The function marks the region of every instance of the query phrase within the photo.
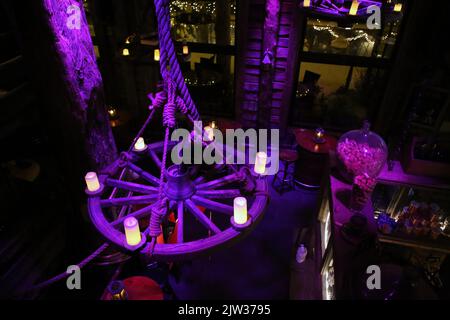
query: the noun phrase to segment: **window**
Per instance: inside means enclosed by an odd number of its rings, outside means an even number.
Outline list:
[[[236,0],[225,0],[209,1],[177,0],[170,2],[171,21],[176,41],[180,41],[226,45],[234,45],[235,41],[235,32]]]
[[[384,73],[381,69],[317,63],[302,62],[300,66],[299,76],[292,111],[293,125],[302,127],[305,123],[314,126],[323,126],[329,128],[354,128],[360,126],[364,119],[372,118],[374,110],[379,99],[379,94],[383,88]]]
[[[399,18],[392,21],[387,21],[382,30],[370,30],[365,23],[352,23],[346,24],[328,20],[322,20],[317,18],[311,19],[310,17],[307,21],[306,34],[303,46],[303,51],[309,52],[348,55],[355,56],[385,58],[390,58],[392,54],[392,50],[396,42],[400,22]]]
[[[372,30],[367,27],[364,18],[335,17],[330,15],[311,14],[307,12],[305,16],[306,21],[304,29],[299,31],[304,42],[300,45],[298,75],[295,81],[293,99],[290,115],[290,125],[294,126],[311,127],[321,126],[333,130],[342,131],[360,127],[364,119],[372,121],[376,118],[376,114],[383,95],[389,61],[393,56],[403,18],[403,14],[393,12],[384,14],[382,28]]]
[[[179,46],[183,44],[188,45],[190,54],[181,63],[186,82],[199,111],[202,115],[211,116],[232,117],[234,112],[233,101],[234,91],[236,8],[236,0],[197,1],[189,0],[176,0],[170,2],[172,33]]]

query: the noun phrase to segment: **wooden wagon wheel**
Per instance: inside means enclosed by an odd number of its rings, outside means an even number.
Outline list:
[[[150,254],[151,239],[147,239],[149,231],[149,225],[144,229],[141,243],[134,247],[128,247],[123,229],[123,222],[126,217],[132,216],[138,219],[142,226],[148,220],[158,196],[159,179],[135,163],[139,161],[145,163],[147,159],[151,159],[157,167],[162,164],[159,155],[163,148],[163,141],[149,145],[144,153],[124,153],[120,160],[116,162],[107,174],[100,175],[99,179],[103,186],[99,192],[89,194],[88,206],[90,217],[94,225],[103,236],[121,250],[127,253],[139,252],[152,259],[160,261],[173,261],[191,258],[201,253],[209,253],[214,249],[236,241],[251,231],[261,219],[268,202],[268,186],[266,177],[252,175],[250,169],[244,165],[239,168],[229,165],[223,165],[217,178],[209,179],[202,175],[196,175],[190,172],[180,172],[180,166],[172,166],[168,168],[166,173],[167,179],[163,186],[164,196],[168,199],[169,207],[176,215],[178,225],[177,244],[156,244]],[[218,226],[198,208],[200,206],[210,210],[213,218],[217,215],[227,215],[231,218],[233,214],[233,206],[223,202],[239,196],[245,196],[249,204],[248,210],[249,222],[241,226],[232,223],[231,219],[226,219],[228,223]],[[209,232],[210,236],[189,241],[185,241],[184,236],[189,227],[185,222],[185,214],[192,214]],[[210,170],[217,172],[217,166],[209,166]],[[135,205],[144,206],[136,210]]]

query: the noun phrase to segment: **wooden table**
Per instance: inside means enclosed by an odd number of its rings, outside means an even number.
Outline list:
[[[301,185],[307,187],[316,188],[320,186],[327,163],[329,152],[334,152],[337,144],[337,139],[329,134],[324,134],[325,142],[320,144],[319,144],[314,141],[315,135],[315,130],[299,128],[295,128],[293,132],[295,136],[298,147],[299,158],[296,163],[295,174],[294,174],[296,182]]]

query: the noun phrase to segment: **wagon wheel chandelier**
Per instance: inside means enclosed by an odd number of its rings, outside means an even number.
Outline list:
[[[108,242],[126,254],[139,253],[152,260],[161,261],[173,261],[187,259],[197,255],[207,253],[216,248],[232,243],[250,232],[261,219],[268,203],[268,184],[265,176],[256,174],[246,165],[239,166],[230,164],[203,166],[168,165],[168,154],[173,146],[169,141],[170,131],[176,126],[175,115],[177,111],[181,113],[192,123],[201,119],[188,91],[179,65],[170,32],[169,0],[155,0],[160,50],[160,69],[164,84],[164,90],[149,96],[151,100],[150,115],[126,152],[122,152],[118,160],[98,175],[92,172],[86,175],[89,216],[94,226]],[[162,109],[162,116],[165,135],[164,140],[146,145],[141,136],[158,109]],[[188,240],[186,236],[189,230],[187,214],[192,215],[206,230],[204,238],[193,235]],[[167,235],[163,226],[171,219],[177,222],[176,243],[166,243],[158,240]],[[154,176],[147,168],[151,161],[160,171],[160,177]],[[204,143],[216,143],[212,140]]]

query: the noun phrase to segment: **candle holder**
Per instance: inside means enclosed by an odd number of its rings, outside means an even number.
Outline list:
[[[245,223],[241,224],[236,223],[234,219],[234,217],[233,215],[230,219],[231,224],[234,230],[241,231],[247,228],[252,224],[252,220],[251,216],[248,216],[247,221]]]
[[[129,245],[127,242],[126,238],[124,238],[123,245],[127,250],[132,252],[137,250],[141,248],[146,244],[147,240],[146,236],[141,231],[141,240],[138,244],[134,245]]]
[[[325,140],[324,135],[325,132],[323,128],[318,128],[315,130],[315,134],[314,139],[313,139],[316,144],[322,144],[326,142],[326,138]]]
[[[100,181],[99,186],[100,186],[98,190],[92,191],[91,191],[87,188],[86,187],[85,192],[89,197],[93,197],[101,195],[104,189],[104,186]]]
[[[143,154],[147,151],[148,147],[145,143],[144,139],[141,136],[136,142],[133,147],[133,151],[138,154]],[[136,145],[140,146],[145,145],[141,148],[136,148]]]
[[[92,196],[97,196],[101,194],[103,192],[104,186],[95,172],[88,172],[85,176],[86,187],[85,192],[87,195]],[[89,190],[91,189],[96,189],[94,190]]]

